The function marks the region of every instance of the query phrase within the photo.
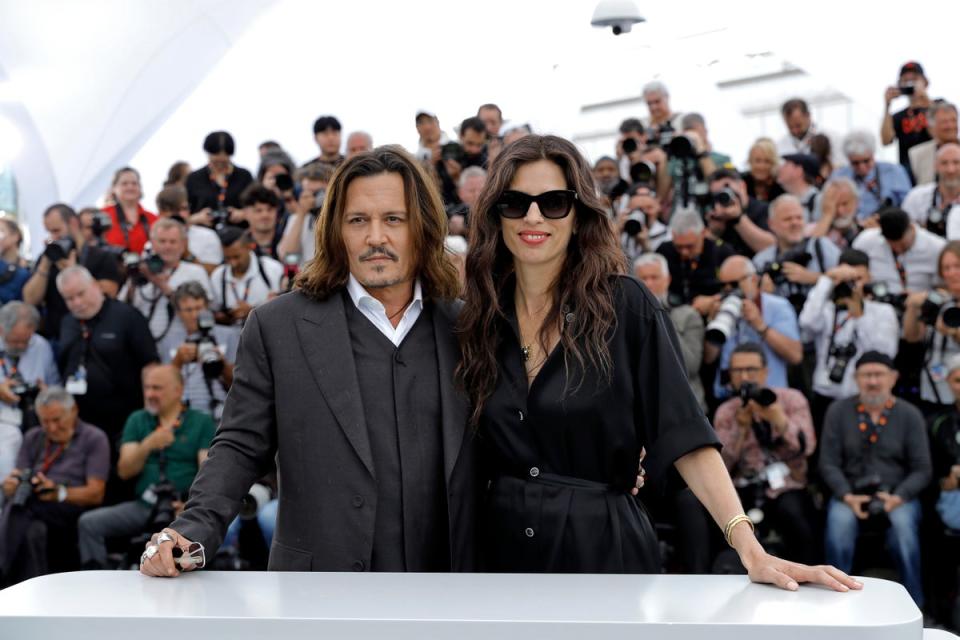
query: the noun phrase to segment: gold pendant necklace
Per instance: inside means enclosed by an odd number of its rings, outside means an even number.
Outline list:
[[[531,345],[525,345],[521,347],[522,358],[525,363],[529,360]]]

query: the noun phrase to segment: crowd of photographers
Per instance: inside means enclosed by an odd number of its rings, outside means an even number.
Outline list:
[[[625,261],[670,312],[693,389],[724,444],[723,455],[762,541],[788,558],[850,570],[888,561],[919,606],[942,577],[928,561],[960,547],[960,295],[960,150],[955,105],[930,96],[923,68],[910,61],[884,95],[886,110],[878,141],[899,144],[899,163],[876,160],[877,137],[870,131],[830,132],[819,130],[804,99],[783,103],[784,137],[753,142],[743,171],[712,146],[704,115],[674,110],[667,87],[657,81],[643,87],[649,117],[624,120],[613,153],[594,160],[595,182],[621,237]],[[0,523],[0,573],[5,584],[53,570],[121,565],[140,555],[138,538],[170,521],[203,461],[232,378],[239,331],[252,308],[289,289],[301,265],[314,256],[313,236],[329,179],[343,158],[374,147],[370,134],[358,130],[344,137],[338,118],[323,115],[313,124],[320,155],[299,166],[275,141],[262,143],[256,175],[232,163],[236,143],[226,131],[212,132],[202,143],[209,162],[197,170],[176,162],[149,212],[138,173],[129,166],[116,171],[104,207],[79,210],[58,202],[42,213],[49,244],[33,265],[19,257],[20,228],[0,219],[0,367],[0,465],[4,506]],[[432,111],[416,112],[417,158],[439,186],[449,215],[448,254],[462,268],[473,210],[490,162],[512,141],[532,132],[526,124],[505,123],[497,105],[484,104],[449,137]],[[647,498],[669,551],[667,566],[687,572],[736,571],[703,510],[686,490]],[[268,547],[276,508],[274,478],[255,484],[219,555],[227,566],[249,566],[244,540]],[[894,100],[906,100],[903,110],[890,113]]]

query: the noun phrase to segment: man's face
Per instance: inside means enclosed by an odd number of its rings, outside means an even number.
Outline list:
[[[355,133],[348,136],[347,143],[346,157],[349,158],[360,153],[371,150],[372,146],[369,140],[364,134]]]
[[[79,214],[79,218],[81,233],[85,243],[90,243],[94,241],[93,224],[93,219],[94,215],[91,211]]]
[[[960,260],[954,252],[950,251],[945,251],[941,253],[940,266],[940,272],[945,286],[952,296],[956,298],[960,298]]]
[[[742,291],[745,297],[749,299],[755,299],[758,292],[757,282],[759,278],[756,274],[751,273],[748,262],[745,258],[737,257],[726,259],[718,272],[718,279],[723,287],[723,293],[726,294],[738,288]]]
[[[35,330],[28,322],[19,322],[8,332],[3,337],[7,353],[12,356],[19,357],[26,351],[30,340],[34,334]]]
[[[341,144],[341,131],[332,128],[328,128],[315,134],[316,141],[321,151],[322,156],[331,158],[339,155]]]
[[[876,406],[883,403],[889,398],[897,379],[897,372],[880,363],[870,363],[862,365],[856,369],[855,378],[860,394],[861,400],[868,404]]]
[[[471,176],[466,179],[462,185],[458,187],[458,195],[464,204],[468,205],[472,210],[487,179],[482,176]]]
[[[875,165],[874,155],[870,154],[863,155],[849,155],[848,160],[853,171],[856,176],[861,179],[866,178]]]
[[[671,281],[669,274],[665,274],[660,264],[657,263],[641,264],[635,268],[635,276],[644,283],[654,296],[660,299],[665,299]]]
[[[610,160],[605,160],[598,163],[593,172],[596,181],[598,185],[615,184],[619,181],[619,169],[616,163]]]
[[[64,282],[60,292],[69,311],[79,320],[88,320],[94,317],[100,310],[103,304],[104,296],[96,281],[85,282],[81,277],[71,277]]]
[[[660,213],[661,207],[660,203],[653,192],[648,188],[639,188],[630,198],[628,202],[628,210],[633,210],[638,209],[642,210],[650,222],[656,219]]]
[[[749,382],[761,387],[766,385],[768,370],[763,364],[759,354],[751,353],[734,353],[731,357],[728,369],[730,377],[730,382],[733,389],[738,390],[745,382]]]
[[[215,172],[222,173],[226,173],[231,168],[231,156],[225,152],[222,152],[214,154],[208,154],[208,159],[209,165]]]
[[[936,161],[936,169],[940,185],[951,190],[960,190],[960,145],[954,144],[947,144],[938,150]]]
[[[208,308],[204,298],[187,298],[180,299],[177,311],[179,317],[188,335],[198,330],[198,318],[200,313]]]
[[[277,209],[265,203],[257,203],[245,209],[246,218],[251,230],[260,233],[268,233],[276,231]]]
[[[681,259],[685,261],[689,261],[699,257],[702,253],[704,241],[702,233],[692,232],[674,235],[672,241]]]
[[[499,135],[499,131],[502,124],[502,120],[497,110],[491,108],[479,109],[478,117],[484,122],[488,135],[492,137],[495,137]]]
[[[249,268],[251,260],[251,248],[242,238],[223,249],[224,262],[232,269],[233,273],[238,274],[246,273]]]
[[[78,413],[78,408],[75,403],[70,409],[65,409],[61,402],[52,402],[44,406],[37,406],[36,411],[43,430],[47,438],[52,442],[59,444],[67,444],[72,438],[76,428]]]
[[[438,120],[439,119],[424,115],[417,120],[416,127],[418,133],[424,144],[429,145],[436,143],[440,138],[440,130]]]
[[[802,139],[808,131],[811,125],[811,116],[798,109],[793,109],[784,119],[789,132],[795,139]]]
[[[180,401],[182,394],[182,388],[168,367],[154,367],[146,371],[143,377],[143,391],[145,408],[149,413],[156,415],[168,411],[176,406]]]
[[[367,289],[387,288],[408,282],[414,277],[416,268],[414,244],[410,228],[410,214],[407,210],[403,180],[399,173],[388,172],[376,175],[354,178],[347,187],[342,225],[341,230],[348,256],[350,272]]]
[[[644,99],[646,103],[652,120],[659,123],[669,120],[670,112],[668,97],[658,92],[649,92],[644,94]]]
[[[836,190],[835,202],[836,210],[836,214],[833,226],[839,229],[845,229],[851,225],[856,213],[858,205],[858,200],[857,195],[851,192],[850,189],[843,187],[830,187]]]
[[[804,240],[804,221],[802,205],[792,202],[784,202],[777,207],[776,212],[769,217],[769,228],[780,241],[789,245],[795,245]]]
[[[171,227],[169,228],[155,228],[151,234],[151,240],[154,251],[160,256],[166,266],[170,268],[175,268],[179,263],[186,249],[186,242],[179,228]]]
[[[903,236],[900,240],[887,240],[887,242],[893,252],[898,255],[901,255],[907,252],[912,246],[916,236],[916,232],[914,226],[911,224],[907,229]]]
[[[951,109],[940,109],[937,113],[934,121],[932,125],[932,135],[938,143],[957,142],[958,132],[958,122],[957,113]]]
[[[49,236],[49,241],[56,241],[67,237],[69,232],[68,227],[59,212],[53,211],[44,217],[43,224]]]
[[[803,180],[803,170],[801,166],[791,161],[784,160],[779,166],[777,174],[777,181],[784,186],[797,184]]]
[[[482,152],[487,139],[486,133],[481,133],[469,128],[461,132],[461,144],[467,156],[479,156]]]
[[[709,186],[709,191],[712,196],[719,193],[728,188],[734,192],[739,197],[733,199],[729,205],[722,205],[714,201],[712,197],[707,212],[708,216],[712,213],[717,213],[726,216],[735,216],[743,211],[743,202],[747,202],[747,196],[745,185],[742,181],[738,181],[728,178],[723,179],[711,182]]]

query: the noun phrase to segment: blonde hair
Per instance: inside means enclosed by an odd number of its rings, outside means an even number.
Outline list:
[[[756,140],[750,148],[748,155],[748,166],[750,156],[752,156],[755,150],[759,151],[765,155],[772,163],[772,170],[776,170],[779,164],[780,159],[777,150],[775,142],[771,138],[761,137]]]

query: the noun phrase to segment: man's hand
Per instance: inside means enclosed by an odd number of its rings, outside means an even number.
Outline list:
[[[738,407],[735,413],[735,420],[739,428],[739,434],[741,438],[746,438],[750,431],[753,423],[754,404],[751,400],[747,405]]]
[[[827,271],[826,274],[835,284],[856,280],[858,276],[856,269],[850,265],[842,264]]]
[[[899,88],[895,86],[890,86],[885,90],[884,96],[885,106],[888,110],[890,105],[893,100],[901,95],[901,92]]]
[[[816,283],[820,274],[812,271],[804,267],[797,263],[791,262],[785,262],[782,266],[782,271],[787,280],[792,283],[804,285],[812,285]]]
[[[245,320],[254,307],[245,301],[238,300],[235,307],[230,310],[230,315],[234,321],[240,321]]]
[[[765,325],[761,312],[757,304],[751,300],[748,299],[744,299],[742,309],[742,317],[758,334]]]
[[[12,405],[17,405],[20,401],[20,397],[12,392],[10,387],[12,382],[8,377],[0,383],[0,401]]]
[[[143,575],[154,577],[178,577],[182,571],[190,571],[196,568],[189,560],[188,550],[193,543],[170,527],[163,529],[162,533],[166,533],[173,540],[158,543],[159,534],[154,534],[145,546],[146,551],[141,560],[140,571]],[[183,552],[182,559],[182,564],[179,570],[173,556],[173,547],[177,547]],[[149,552],[152,547],[156,551]]]
[[[233,224],[242,224],[246,217],[244,208],[227,207],[229,214],[229,222]]]
[[[20,470],[15,469],[3,480],[2,487],[3,494],[8,498],[12,497],[21,480],[20,477]]]
[[[172,364],[179,367],[187,363],[194,362],[196,361],[197,353],[197,343],[184,343],[179,346],[173,358]]]
[[[45,476],[42,472],[38,472],[35,477],[34,482],[34,492],[40,501],[49,502],[56,502],[58,499],[58,491],[57,484]]]
[[[928,293],[927,291],[917,291],[908,294],[904,302],[904,305],[907,310],[919,311],[925,301],[926,301]]]
[[[785,434],[788,423],[788,420],[782,406],[779,402],[775,402],[767,407],[757,405],[757,413],[761,419],[769,423],[773,429],[774,433],[777,437],[781,437]]]
[[[887,514],[904,504],[903,499],[897,495],[882,491],[878,491],[876,495],[879,498],[884,501],[884,510]]]
[[[175,435],[172,426],[159,426],[142,441],[152,451],[165,448],[173,443],[175,439]]]
[[[68,254],[66,258],[57,261],[56,265],[59,271],[63,271],[68,268],[77,265],[77,254],[76,249],[72,249]]]
[[[721,296],[719,294],[711,296],[701,295],[694,298],[691,305],[701,316],[708,316],[712,318],[715,315],[721,300]]]
[[[843,497],[843,501],[853,512],[856,517],[861,520],[865,520],[868,518],[868,514],[864,510],[865,505],[873,498],[871,496],[851,494],[848,494]]]
[[[212,211],[210,207],[206,207],[188,217],[188,223],[192,225],[197,224],[209,227],[212,227],[214,223],[211,213]]]

